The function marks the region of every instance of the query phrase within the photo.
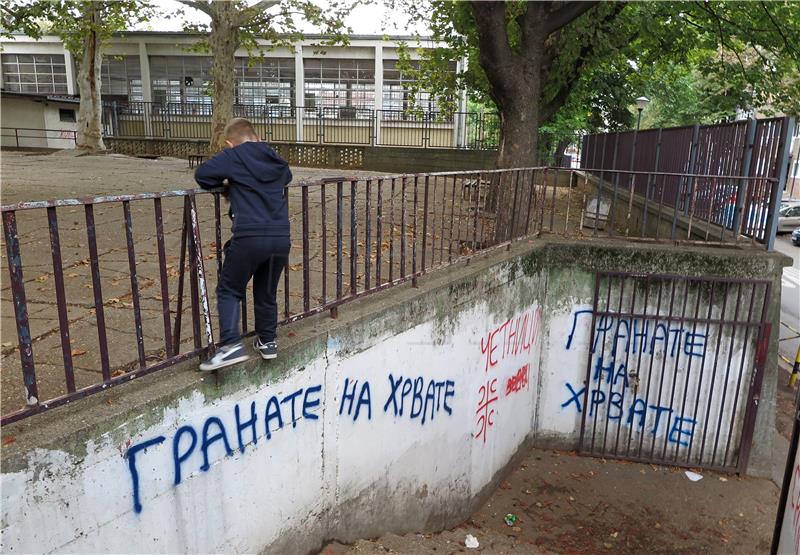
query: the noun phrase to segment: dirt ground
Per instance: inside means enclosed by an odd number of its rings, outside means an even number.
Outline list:
[[[464,523],[452,529],[433,534],[386,535],[374,540],[360,540],[353,545],[330,544],[321,551],[321,555],[383,555],[388,554],[447,555],[458,553],[474,553],[527,555],[540,554],[587,554],[610,553],[623,555],[688,554],[753,554],[769,552],[779,492],[771,481],[703,471],[701,481],[691,482],[681,469],[584,457],[571,453],[533,449],[500,485],[487,502]],[[471,550],[464,545],[468,533],[478,539],[479,547]],[[513,526],[508,526],[503,519],[508,512],[518,517]]]
[[[308,188],[308,249],[303,253],[303,206],[300,187],[289,188],[289,207],[293,246],[288,267],[278,291],[279,314],[286,319],[303,311],[306,295],[311,309],[336,299],[339,286],[342,296],[377,285],[379,267],[381,285],[407,275],[421,268],[423,253],[428,270],[486,245],[493,236],[493,214],[482,209],[489,183],[469,176],[430,179],[428,204],[424,198],[424,183],[405,180],[373,182],[368,190],[364,179],[376,173],[294,167],[294,181],[346,176],[360,178],[353,197],[350,183],[345,181],[337,198],[337,183]],[[62,346],[48,216],[44,209],[17,210],[16,217],[40,402],[66,394],[64,359],[70,354],[77,389],[102,381],[101,329],[96,303],[84,205],[60,207],[56,209],[70,343],[65,355]],[[172,158],[144,159],[115,154],[77,157],[66,151],[51,153],[1,152],[2,203],[187,189],[195,187],[188,161]],[[162,200],[167,295],[163,295],[153,200],[130,202],[136,279],[142,317],[141,340],[146,366],[166,358],[166,335],[163,317],[165,300],[173,328],[177,313],[183,198],[166,198]],[[137,367],[139,346],[134,317],[134,298],[122,203],[94,204],[98,269],[109,352],[107,366],[112,377]],[[2,413],[24,407],[22,376],[4,245],[0,252],[2,327]],[[221,229],[217,240],[213,195],[198,195],[196,200],[212,323],[216,330],[215,290],[220,259],[217,252],[230,236],[226,201],[220,201]],[[547,224],[560,229],[578,222],[580,194],[567,187],[547,188]],[[190,351],[194,344],[186,277],[178,353]],[[539,207],[519,201],[517,223],[528,221],[526,213],[539,214]],[[252,306],[250,302],[247,328],[252,330]],[[304,284],[304,263],[309,266],[308,285]],[[342,249],[337,254],[337,236],[342,238]],[[418,230],[414,246],[414,220]],[[420,233],[425,222],[428,232]]]

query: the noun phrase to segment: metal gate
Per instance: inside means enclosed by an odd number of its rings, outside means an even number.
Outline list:
[[[747,467],[771,326],[765,322],[771,282],[762,280],[598,272],[595,277],[592,325],[588,353],[579,450],[583,454],[645,462],[743,472]]]

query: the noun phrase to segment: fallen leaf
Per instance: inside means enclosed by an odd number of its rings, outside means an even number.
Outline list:
[[[44,274],[34,279],[38,282],[41,283],[45,282],[48,278],[49,276],[46,274]]]
[[[15,442],[16,440],[15,436],[9,435],[3,437],[2,442],[3,445],[8,445]]]
[[[116,377],[121,376],[125,374],[125,371],[121,369],[118,369],[111,373],[111,377]],[[110,405],[110,401],[107,400],[107,401]]]
[[[288,337],[295,337],[296,335],[296,333],[292,331],[289,331],[287,334]]]
[[[74,357],[81,356],[87,353],[87,351],[86,350],[78,349],[74,349],[71,351],[71,355]]]
[[[70,273],[66,275],[70,278],[78,277],[78,274],[74,273]]]

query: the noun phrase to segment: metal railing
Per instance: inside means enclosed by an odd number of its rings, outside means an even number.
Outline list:
[[[9,144],[7,140],[2,140],[3,146],[13,146],[17,148],[50,148],[51,141],[61,141],[66,140],[72,142],[73,146],[76,142],[76,131],[65,129],[43,129],[12,127],[4,127],[0,128],[0,136],[4,139],[13,139],[13,145]]]
[[[769,178],[774,186],[768,195],[773,203],[768,212],[775,213],[787,182],[791,141],[795,128],[795,120],[789,116],[765,119],[752,119],[723,124],[656,129],[587,135],[582,139],[581,166],[611,171],[627,170],[641,172],[671,172],[683,174],[701,174],[721,176],[741,175],[750,178]],[[765,234],[771,250],[777,226],[777,217],[768,220],[771,226]],[[646,195],[646,181],[638,180],[636,192]]]
[[[430,148],[497,149],[500,137],[499,115],[492,113],[423,111],[362,108],[358,107],[294,106],[275,104],[271,105],[235,105],[233,111],[234,116],[247,118],[253,122],[261,138],[271,142],[292,142],[322,144],[340,144],[378,146],[401,146]],[[103,113],[104,136],[118,138],[150,138],[207,140],[210,136],[213,105],[208,103],[195,103],[114,102],[104,104]]]
[[[279,290],[282,324],[327,311],[336,317],[339,305],[405,282],[415,283],[422,274],[525,237],[553,234],[575,237],[620,237],[669,242],[750,244],[767,229],[764,218],[747,219],[748,210],[727,212],[723,201],[732,191],[757,213],[766,205],[759,196],[768,180],[739,177],[580,170],[544,167],[489,171],[437,173],[364,178],[344,177],[292,184],[286,188],[294,244]],[[196,356],[205,356],[214,349],[213,316],[206,292],[216,284],[222,261],[223,228],[221,191],[184,190],[142,194],[8,204],[1,207],[10,283],[10,301],[16,316],[16,347],[4,337],[3,425]],[[667,207],[664,199],[670,179],[688,184],[676,188],[675,210]],[[650,197],[638,196],[632,183],[642,178],[652,184]],[[250,318],[245,300],[242,312],[242,330],[248,333]],[[186,274],[189,278],[189,305],[184,305]],[[216,271],[206,271],[205,261],[216,260]],[[19,353],[19,367],[14,369],[12,353]],[[24,384],[24,398],[15,396]],[[40,244],[49,243],[51,256]]]

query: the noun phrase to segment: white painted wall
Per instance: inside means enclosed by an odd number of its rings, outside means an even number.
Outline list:
[[[370,513],[404,514],[391,503],[405,504],[420,526],[436,508],[465,506],[505,464],[532,430],[541,327],[533,325],[540,315],[534,301],[511,320],[494,314],[485,302],[463,311],[446,331],[438,322],[428,321],[396,334],[388,333],[353,344],[352,338],[331,337],[324,355],[280,381],[210,402],[197,392],[157,416],[156,423],[124,445],[102,442],[90,445],[82,461],[58,451],[31,452],[29,470],[2,475],[2,544],[7,552],[256,552],[291,535],[303,534],[303,542],[293,544],[301,551],[323,531],[317,529],[322,514],[347,506],[341,519],[369,519]],[[237,405],[245,421],[254,402],[257,414],[257,443],[253,443],[250,427],[244,433],[244,453],[239,449],[235,412]],[[265,437],[265,416],[270,398],[276,397],[273,405],[300,390],[291,418],[291,399],[281,403],[282,428],[275,419],[270,421],[270,440]],[[135,462],[142,511],[134,510],[131,460]],[[215,417],[223,424],[233,454],[226,456],[223,442],[212,439],[220,431]],[[175,454],[189,453],[180,466],[180,483],[175,484]],[[209,467],[203,471],[204,427]],[[383,525],[402,528],[404,521],[388,519]],[[136,453],[137,446],[155,439],[159,442]],[[198,445],[189,450],[195,433]],[[377,498],[384,509],[371,505]]]
[[[305,552],[329,538],[351,539],[384,533],[421,530],[443,514],[466,518],[470,502],[496,477],[527,439],[576,448],[586,400],[570,394],[584,387],[591,321],[580,286],[555,306],[537,304],[540,297],[552,303],[552,285],[544,286],[544,277],[513,275],[508,265],[490,269],[486,294],[468,296],[460,306],[456,294],[444,320],[432,319],[398,329],[391,313],[331,334],[323,353],[282,379],[210,400],[197,391],[168,408],[140,416],[144,431],[120,445],[110,441],[111,430],[79,459],[58,450],[32,450],[26,471],[2,474],[2,546],[8,552],[236,552]],[[711,400],[709,417],[698,417],[688,433],[684,408],[663,399],[660,425],[655,425],[656,411],[645,410],[641,428],[621,423],[631,413],[632,402],[619,400],[620,420],[607,402],[594,405],[601,423],[608,421],[612,431],[634,431],[633,439],[662,442],[674,453],[689,439],[696,440],[723,409],[715,396],[734,385],[732,378],[719,376],[714,388],[690,381],[689,391]],[[687,355],[671,374],[681,388],[701,357]],[[732,340],[723,331],[720,355],[739,361],[744,340]],[[633,397],[633,389],[621,380],[604,391]],[[653,361],[676,362],[657,342]],[[708,462],[711,447],[695,448],[697,460]],[[255,438],[247,423],[252,405],[256,413]],[[718,331],[711,330],[705,343],[716,346]],[[243,431],[240,448],[236,411]]]
[[[3,95],[0,105],[2,126],[2,146],[7,147],[17,146],[14,129],[18,129],[19,147],[54,148],[64,149],[76,147],[72,132],[78,127],[76,122],[60,122],[59,109],[63,108],[75,110],[77,116],[78,105],[73,103],[62,103],[46,101],[35,101],[28,99]]]

